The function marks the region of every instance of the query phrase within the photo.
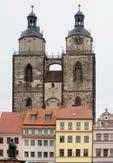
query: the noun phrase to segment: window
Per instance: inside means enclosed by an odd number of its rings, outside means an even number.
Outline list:
[[[35,157],[35,152],[31,152],[31,157]]]
[[[19,155],[19,151],[17,149],[15,153],[17,154],[15,155]]]
[[[31,134],[35,135],[33,134],[35,134],[35,130],[33,128],[31,131]]]
[[[44,140],[44,146],[48,146],[48,140]]]
[[[29,134],[29,130],[27,129],[25,129],[25,134],[28,135]]]
[[[89,122],[85,122],[84,125],[84,129],[87,130],[89,129]]]
[[[68,143],[72,143],[72,136],[68,136]]]
[[[15,140],[15,144],[19,144],[19,138],[16,137]]]
[[[41,135],[42,134],[42,130],[38,130],[38,134]]]
[[[82,65],[79,61],[77,62],[76,63],[74,68],[73,81],[77,81],[82,82],[83,80],[83,76]]]
[[[9,144],[11,140],[11,137],[7,137],[7,144]]]
[[[89,136],[84,136],[84,143],[89,143]]]
[[[50,134],[54,134],[54,130],[52,129],[50,129]]]
[[[83,152],[84,157],[88,157],[88,149],[84,149],[84,154]]]
[[[35,115],[31,115],[30,118],[31,121],[35,121],[37,119],[37,115],[33,114]]]
[[[37,155],[40,159],[42,156],[42,152],[38,152]]]
[[[31,146],[35,146],[35,140],[31,140]]]
[[[54,152],[50,152],[50,158],[53,158],[54,156]]]
[[[68,149],[68,157],[72,157],[72,149]]]
[[[76,122],[76,130],[80,130],[81,128],[81,123],[80,122]]]
[[[108,141],[109,139],[109,134],[107,133],[105,134],[104,135],[104,141]]]
[[[101,157],[101,149],[96,149],[96,157]]]
[[[65,137],[64,136],[60,136],[60,143],[64,143],[65,139]]]
[[[42,140],[38,140],[38,146],[42,146]]]
[[[3,144],[3,137],[0,137],[0,144]]]
[[[25,146],[29,146],[29,140],[25,140],[24,142]]]
[[[100,134],[96,134],[96,139],[97,141],[101,141],[102,137],[102,135]]]
[[[76,106],[80,106],[81,104],[81,98],[77,96],[75,99],[75,104]]]
[[[28,64],[25,70],[25,81],[28,82],[32,82],[32,68],[30,64]]]
[[[80,157],[80,149],[76,149],[76,157]]]
[[[50,146],[54,146],[54,140],[50,140]]]
[[[52,88],[56,87],[55,86],[54,82],[53,84],[52,82]]]
[[[64,122],[60,122],[60,130],[64,130]]]
[[[81,141],[81,137],[80,136],[76,136],[76,143],[80,143]]]
[[[48,130],[46,128],[44,131],[45,136],[46,135],[48,134]]]
[[[25,151],[24,154],[25,159],[26,158],[29,157],[29,152]]]
[[[51,115],[45,115],[45,119],[46,121],[50,121],[51,119]]]
[[[68,130],[72,130],[72,122],[68,122]]]
[[[108,149],[104,149],[103,152],[103,157],[108,157]]]
[[[26,100],[26,107],[32,107],[32,99],[28,97]]]
[[[48,156],[48,152],[44,152],[44,158],[47,158]]]
[[[110,140],[113,140],[113,133],[110,133]]]
[[[0,157],[3,156],[3,150],[0,149]]]
[[[113,157],[113,149],[110,149],[110,157]]]
[[[64,157],[64,149],[60,149],[59,154],[60,152],[60,157]]]

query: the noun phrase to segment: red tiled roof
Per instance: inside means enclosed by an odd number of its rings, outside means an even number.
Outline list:
[[[85,106],[72,107],[68,108],[56,108],[40,109],[33,109],[26,112],[26,115],[24,119],[23,125],[24,125],[23,127],[27,128],[27,126],[31,127],[36,126],[38,127],[39,126],[43,127],[48,126],[48,127],[51,126],[55,126],[56,124],[56,119],[76,119],[74,120],[79,119],[93,119],[92,110],[92,106],[93,105],[89,104]],[[37,110],[37,119],[33,121],[32,122],[30,118],[32,114],[32,112],[33,112],[35,111],[33,110]],[[51,112],[52,112],[51,119],[49,120],[45,120],[45,115],[48,115],[48,111]]]
[[[14,113],[10,112],[2,112],[0,119],[0,133],[6,134],[10,133],[11,134],[20,134],[22,130],[22,118],[21,118],[19,113],[15,112],[17,113],[12,112]]]
[[[90,105],[81,106],[70,108],[65,109],[65,112],[64,109],[61,109],[58,113],[56,119],[93,119],[92,110],[92,105],[88,104]]]
[[[48,82],[61,82],[62,80],[62,71],[48,71],[46,72],[45,81]]]

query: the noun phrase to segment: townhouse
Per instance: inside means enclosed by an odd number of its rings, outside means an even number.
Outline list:
[[[1,112],[0,115],[0,160],[6,159],[4,160],[8,159],[8,146],[10,142],[10,141],[12,138],[17,147],[16,154],[18,160],[22,160],[23,159],[22,152],[23,145],[22,134],[22,119],[19,113],[3,112]]]
[[[42,109],[37,110],[33,109],[27,112],[23,122],[23,137],[24,145],[23,150],[24,160],[28,161],[26,162],[31,162],[36,163],[34,162],[43,163],[55,163],[55,137],[56,119],[56,114],[57,110],[50,109],[46,110]]]
[[[113,114],[109,113],[107,109],[105,111],[100,117],[94,126],[93,133],[94,140],[93,141],[93,162],[96,163],[113,163]]]
[[[78,107],[65,109],[65,112],[63,109],[61,110],[60,111],[56,118],[56,163],[92,163],[92,128],[93,122],[92,111],[92,107],[89,105],[85,106],[80,106]]]

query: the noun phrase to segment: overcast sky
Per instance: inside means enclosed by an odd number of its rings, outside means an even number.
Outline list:
[[[53,52],[56,54],[61,51],[62,47],[66,48],[65,47],[65,37],[67,36],[68,30],[72,29],[74,25],[74,15],[78,9],[78,4],[81,4],[81,9],[85,15],[85,26],[91,33],[94,39],[94,50],[96,54],[96,69],[97,73],[96,78],[97,91],[96,89],[97,99],[97,117],[103,112],[105,108],[109,108],[109,112],[113,112],[113,77],[112,73],[113,69],[113,10],[112,8],[113,4],[113,0],[39,0],[1,0],[0,9],[0,111],[11,111],[12,97],[12,56],[14,51],[18,51],[18,39],[22,31],[26,29],[27,25],[26,17],[31,11],[31,5],[35,6],[34,10],[38,17],[38,24],[43,32],[45,38],[47,42],[47,46],[46,49],[49,55]]]

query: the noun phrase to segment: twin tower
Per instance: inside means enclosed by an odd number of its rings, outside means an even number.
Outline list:
[[[74,16],[75,20],[75,25],[74,29],[69,32],[66,38],[66,52],[62,54],[60,58],[49,57],[46,55],[45,48],[46,42],[44,38],[42,33],[40,32],[40,28],[37,24],[37,17],[32,9],[31,13],[27,16],[28,25],[27,29],[21,33],[19,40],[19,53],[14,53],[13,58],[13,111],[20,111],[32,108],[48,108],[67,107],[71,107],[75,106],[84,105],[88,103],[92,103],[93,107],[93,115],[95,118],[95,55],[92,50],[92,44],[93,40],[90,33],[84,28],[84,21],[85,17],[83,13],[79,10]],[[60,69],[58,71],[57,69],[53,70],[51,67],[55,65],[59,65]]]

